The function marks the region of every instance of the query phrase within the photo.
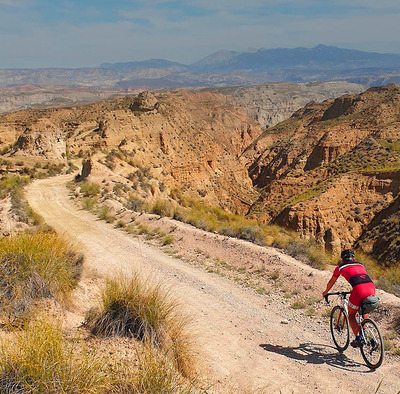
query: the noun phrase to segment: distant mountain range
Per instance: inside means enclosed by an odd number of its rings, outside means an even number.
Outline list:
[[[320,70],[350,70],[374,68],[400,68],[400,54],[385,54],[338,48],[334,46],[319,45],[313,48],[294,48],[262,49],[246,52],[238,52],[222,50],[212,54],[191,65],[186,65],[161,59],[153,59],[142,62],[114,63],[103,63],[100,68],[112,69],[116,70],[142,68],[177,68],[182,70],[200,72],[230,72],[235,71],[266,72],[278,69],[290,69],[301,70],[305,69]]]
[[[250,85],[267,82],[301,82],[338,80],[368,85],[381,85],[400,82],[400,54],[385,54],[340,48],[333,46],[319,45],[313,48],[285,48],[252,50],[241,52],[222,50],[212,54],[192,64],[187,65],[162,59],[157,59],[120,63],[103,63],[97,68],[71,69],[44,69],[0,70],[0,87],[10,87],[28,84],[39,85],[120,88],[142,87],[146,88],[179,87],[217,87],[241,85]]]

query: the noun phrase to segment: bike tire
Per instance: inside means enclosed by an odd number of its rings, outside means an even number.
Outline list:
[[[330,317],[330,327],[332,338],[334,342],[337,349],[341,352],[345,351],[349,345],[350,337],[349,328],[349,324],[348,319],[344,310],[342,307],[337,305],[332,310]]]
[[[384,344],[383,339],[378,326],[372,319],[366,318],[362,323],[364,335],[366,341],[360,349],[363,358],[368,367],[375,369],[382,365],[384,354]]]

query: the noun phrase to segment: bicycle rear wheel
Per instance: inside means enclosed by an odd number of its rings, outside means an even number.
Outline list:
[[[332,310],[330,318],[330,328],[333,340],[338,350],[342,352],[342,351],[346,350],[349,344],[350,337],[349,332],[349,326],[348,319],[343,308],[337,305]]]
[[[362,338],[364,342],[362,347],[360,348],[362,356],[364,360],[368,367],[375,369],[379,367],[382,363],[384,355],[384,345],[381,333],[376,323],[371,319],[365,319],[362,323]]]

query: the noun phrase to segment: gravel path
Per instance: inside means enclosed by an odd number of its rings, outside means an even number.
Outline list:
[[[258,387],[270,393],[374,393],[381,381],[380,393],[400,393],[400,363],[398,358],[386,358],[382,367],[373,372],[366,367],[358,351],[350,349],[341,355],[333,348],[327,324],[323,319],[306,317],[302,312],[291,309],[284,300],[271,294],[262,296],[251,290],[243,288],[226,278],[209,273],[182,260],[168,256],[160,250],[99,220],[91,214],[78,208],[71,199],[65,186],[71,176],[60,176],[55,178],[36,181],[27,189],[27,198],[33,209],[42,215],[47,223],[60,233],[66,235],[79,244],[86,257],[85,273],[76,294],[76,306],[71,313],[70,325],[79,324],[86,309],[95,303],[98,290],[94,278],[111,276],[121,272],[129,273],[135,270],[168,284],[185,309],[193,318],[194,331],[198,337],[198,346],[204,359],[205,373],[216,383],[215,392],[255,392]],[[301,274],[312,271],[310,268],[272,249],[261,248],[241,241],[231,241],[240,243],[244,259],[252,251],[261,249],[266,262],[278,261],[290,270]],[[201,237],[211,237],[219,253],[226,256],[228,248],[215,235],[202,233]],[[317,282],[325,282],[329,276],[328,272],[317,273]],[[187,227],[188,232],[193,230]]]

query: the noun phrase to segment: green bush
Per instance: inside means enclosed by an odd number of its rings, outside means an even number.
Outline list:
[[[7,197],[11,191],[15,188],[21,188],[26,185],[29,181],[29,177],[11,176],[5,176],[7,177],[3,177],[0,181],[0,199],[3,199]]]
[[[167,234],[169,235],[165,235],[161,237],[161,241],[163,246],[169,245],[173,243],[174,241],[174,236],[171,234]]]

